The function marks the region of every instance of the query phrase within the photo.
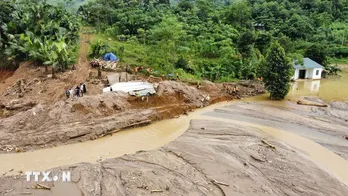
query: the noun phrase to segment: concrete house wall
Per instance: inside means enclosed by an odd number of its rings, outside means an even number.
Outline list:
[[[321,79],[321,75],[323,70],[322,68],[314,68],[316,69],[312,69],[312,72],[311,79]]]
[[[306,79],[321,79],[321,75],[323,70],[322,68],[316,68],[314,69],[295,69],[295,72],[293,77],[295,80],[299,79],[299,74],[300,70],[306,70],[305,80]],[[317,76],[317,72],[318,70],[318,74]]]

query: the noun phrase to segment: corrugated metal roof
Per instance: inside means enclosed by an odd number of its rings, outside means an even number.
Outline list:
[[[323,68],[324,70],[324,67],[316,62],[309,58],[304,58],[303,61],[303,65],[299,64],[296,64],[294,60],[293,65],[293,67],[296,69],[305,69],[303,68],[308,69],[319,68]]]

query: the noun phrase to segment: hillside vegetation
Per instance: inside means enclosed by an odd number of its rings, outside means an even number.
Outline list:
[[[1,6],[0,17],[0,52],[7,55],[11,58],[20,61],[28,60],[37,62],[40,64],[49,65],[63,71],[68,68],[69,64],[75,63],[78,38],[79,38],[79,24],[77,18],[66,11],[64,7],[58,6],[53,6],[43,1],[38,0],[30,1],[14,1],[0,2]]]
[[[323,0],[310,1],[276,0],[254,0],[230,2],[231,1],[184,0],[173,3],[165,0],[147,1],[101,0],[97,0],[79,8],[79,12],[87,24],[96,27],[102,35],[100,41],[94,44],[112,51],[119,55],[127,63],[145,64],[166,72],[186,72],[198,77],[202,77],[212,80],[228,80],[234,78],[240,79],[258,76],[258,64],[272,41],[277,40],[285,50],[288,57],[299,58],[304,55],[310,57],[324,65],[329,64],[328,57],[337,58],[348,58],[347,39],[347,27],[348,1],[344,0],[327,1]],[[105,50],[91,52],[95,56],[100,56]],[[112,37],[116,42],[107,39]]]
[[[324,65],[328,65],[332,59],[343,62],[348,58],[347,37],[348,0],[317,0],[313,1],[303,0],[248,0],[240,1],[218,0],[214,1],[204,0],[182,0],[178,1],[162,0],[100,0],[86,1],[80,0],[64,1],[65,8],[56,0],[51,0],[47,3],[41,0],[27,1],[1,1],[0,22],[0,53],[22,60],[31,60],[59,67],[64,70],[70,64],[74,63],[79,29],[78,17],[82,19],[82,24],[96,30],[98,39],[92,45],[91,57],[100,57],[106,52],[114,52],[120,59],[122,65],[141,65],[155,69],[159,74],[178,73],[185,77],[198,79],[203,78],[215,81],[225,81],[239,79],[251,79],[259,76],[259,66],[269,47],[272,42],[278,41],[288,57],[299,59],[304,56],[309,57]],[[79,6],[75,16],[66,11],[66,7]]]
[[[56,5],[64,5],[69,12],[73,12],[73,13],[77,11],[77,10],[80,6],[85,5],[89,1],[91,0],[49,0],[47,1],[49,4]]]

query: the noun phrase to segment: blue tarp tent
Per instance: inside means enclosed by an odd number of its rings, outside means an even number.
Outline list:
[[[107,53],[103,56],[103,60],[106,61],[118,61],[118,58],[116,57],[117,56],[112,53]]]

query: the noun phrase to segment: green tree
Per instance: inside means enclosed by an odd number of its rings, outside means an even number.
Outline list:
[[[45,65],[50,65],[64,71],[68,66],[74,62],[77,43],[79,36],[79,24],[76,17],[70,14],[62,7],[49,5],[46,1],[36,0],[31,1],[11,1],[14,5],[10,13],[13,19],[0,27],[6,30],[6,39],[3,39],[5,44],[0,44],[1,45],[5,46],[5,53],[10,56],[20,60],[30,60],[41,64],[45,62]]]
[[[285,98],[289,91],[290,87],[290,80],[293,73],[293,68],[289,60],[286,56],[285,51],[277,41],[273,42],[268,50],[265,60],[262,66],[265,66],[259,70],[262,70],[263,79],[265,83],[265,87],[270,93],[270,98],[273,100],[280,100]]]
[[[305,51],[305,57],[307,57],[324,66],[326,66],[328,62],[327,61],[327,51],[325,47],[319,44],[315,44],[311,46]]]
[[[242,55],[243,61],[247,58],[251,57],[253,51],[255,39],[255,36],[253,32],[249,30],[248,30],[242,34],[239,39],[237,43],[238,50]]]
[[[224,14],[226,23],[230,24],[237,28],[237,29],[250,28],[252,25],[252,14],[251,16],[252,11],[251,6],[245,1],[236,1],[235,3],[231,4],[225,12]]]

